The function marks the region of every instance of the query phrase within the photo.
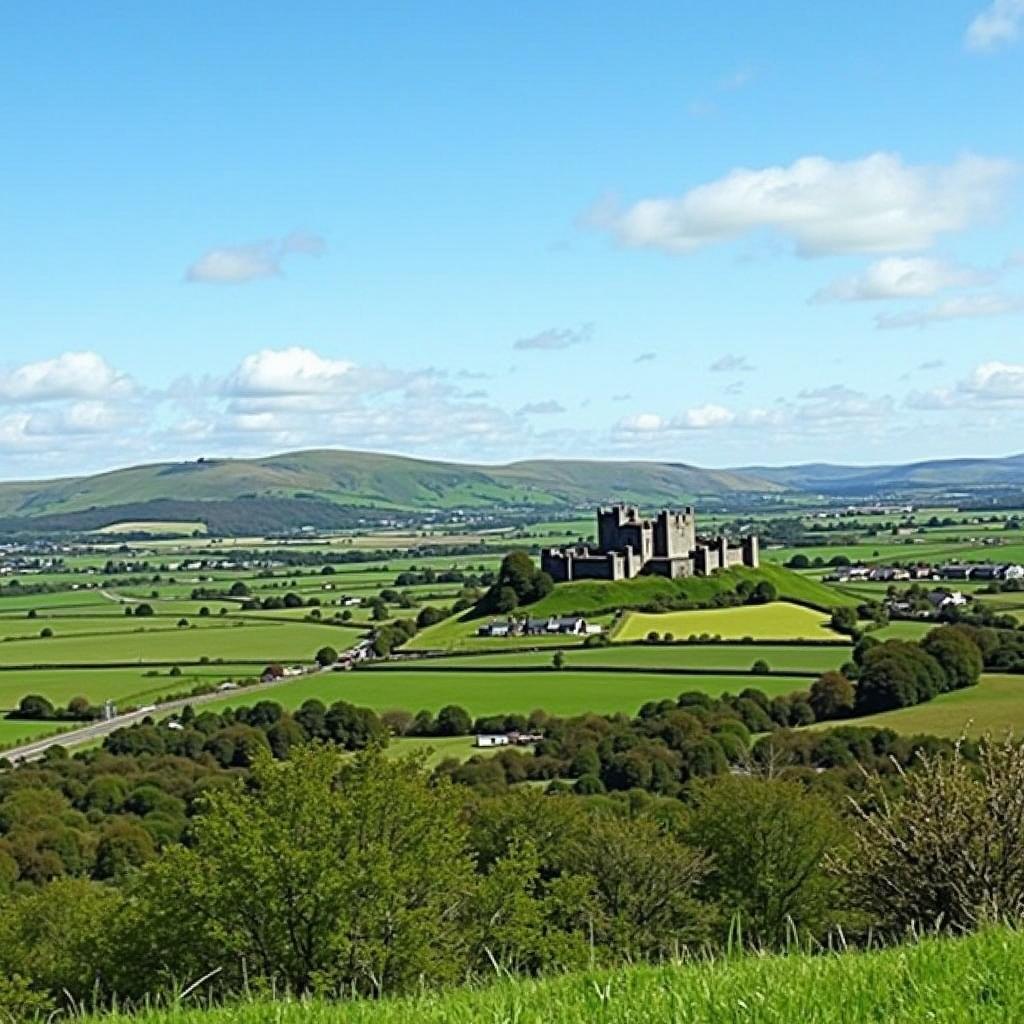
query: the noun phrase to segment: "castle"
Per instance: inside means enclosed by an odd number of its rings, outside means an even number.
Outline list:
[[[731,546],[725,536],[697,537],[694,507],[688,506],[680,511],[661,510],[654,519],[642,518],[636,506],[616,505],[599,509],[597,515],[597,548],[584,545],[542,550],[540,567],[558,583],[586,579],[615,580],[630,579],[642,574],[676,578],[709,575],[718,569],[740,565],[757,567],[759,563],[759,545],[757,535],[746,536],[739,546]]]

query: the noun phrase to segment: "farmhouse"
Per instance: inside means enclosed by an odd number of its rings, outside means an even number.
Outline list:
[[[476,736],[474,745],[479,748],[491,748],[511,745],[511,740],[507,734],[481,734]]]
[[[746,536],[739,546],[732,546],[725,536],[702,537],[697,535],[695,510],[691,505],[678,512],[663,508],[653,519],[642,518],[636,506],[616,505],[599,509],[597,513],[597,547],[584,545],[544,549],[541,554],[541,566],[557,583],[585,579],[618,580],[634,578],[642,574],[678,578],[709,575],[719,569],[740,565],[755,567],[759,565],[758,538],[754,535]]]
[[[483,637],[502,637],[528,635],[548,635],[553,634],[576,635],[597,635],[604,631],[600,624],[588,622],[583,616],[571,615],[569,616],[531,617],[520,619],[514,617],[504,620],[494,620],[477,628],[477,635]]]

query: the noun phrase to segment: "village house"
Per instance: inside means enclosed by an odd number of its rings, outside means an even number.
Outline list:
[[[927,599],[937,612],[949,607],[961,607],[967,604],[967,599],[961,591],[951,591],[939,589],[928,592]]]
[[[527,635],[597,635],[603,632],[601,624],[588,622],[585,617],[576,615],[565,616],[531,617],[520,619],[512,617],[505,620],[493,620],[477,628],[477,635],[483,637],[503,637]]]

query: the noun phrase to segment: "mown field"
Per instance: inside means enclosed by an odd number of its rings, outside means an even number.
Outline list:
[[[634,641],[643,639],[653,632],[660,634],[672,633],[676,639],[685,639],[692,635],[707,635],[733,639],[748,637],[765,640],[842,639],[828,627],[828,618],[821,613],[805,607],[784,602],[775,602],[764,605],[752,605],[730,608],[652,614],[639,612],[629,612],[613,637],[618,640]]]
[[[622,643],[600,648],[579,648],[563,652],[565,667],[584,666],[604,666],[617,668],[749,670],[756,661],[765,661],[773,671],[795,671],[822,672],[838,668],[851,659],[852,647],[827,645],[701,644],[652,645]],[[546,667],[551,665],[551,651],[519,651],[506,653],[474,654],[425,659],[415,663],[417,668],[431,671],[449,668],[460,670],[518,667]],[[396,661],[375,666],[372,671],[409,670],[410,662]]]
[[[1010,929],[994,929],[962,939],[931,939],[878,951],[728,957],[683,965],[641,966],[603,972],[586,972],[545,979],[496,980],[491,987],[458,989],[394,1000],[328,1003],[324,1001],[256,1000],[210,1010],[186,1005],[144,1009],[133,1015],[90,1018],[91,1024],[430,1024],[754,1024],[1014,1024],[1024,1018],[1024,934]]]
[[[327,673],[276,686],[268,693],[239,692],[204,706],[209,709],[246,705],[266,698],[292,709],[311,697],[327,703],[341,699],[380,711],[395,709],[436,711],[447,704],[461,705],[474,716],[504,713],[528,713],[538,708],[559,715],[573,715],[591,711],[602,714],[621,713],[634,714],[645,701],[677,697],[681,692],[698,690],[709,694],[736,693],[752,685],[773,696],[807,688],[808,680],[801,677],[736,675],[680,676],[665,674],[539,670],[535,672],[435,673],[396,669]]]
[[[941,695],[927,703],[852,720],[850,724],[889,728],[905,734],[926,734],[951,738],[967,735],[975,737],[990,733],[1001,737],[1009,731],[1024,738],[1024,675],[985,674],[977,686]],[[810,728],[827,728],[827,722]]]
[[[84,696],[97,706],[109,699],[116,702],[149,703],[149,698],[174,692],[186,692],[200,685],[215,685],[230,678],[247,678],[259,673],[259,668],[254,666],[224,664],[213,666],[199,666],[182,668],[180,676],[171,676],[168,669],[106,669],[102,668],[64,669],[36,669],[0,671],[0,712],[17,706],[21,698],[29,694],[43,695],[55,704],[64,704],[77,696]]]

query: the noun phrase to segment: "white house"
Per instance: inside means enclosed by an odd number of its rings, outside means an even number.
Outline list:
[[[478,748],[490,748],[506,746],[510,745],[510,737],[505,734],[480,734],[475,737],[474,746]]]

